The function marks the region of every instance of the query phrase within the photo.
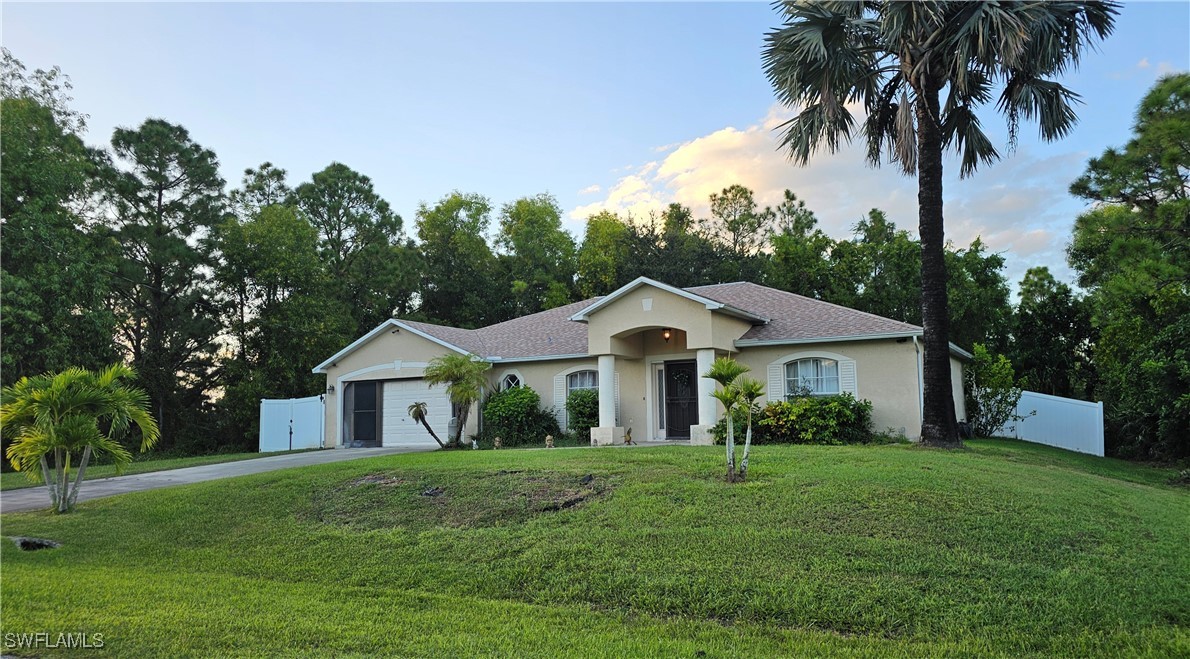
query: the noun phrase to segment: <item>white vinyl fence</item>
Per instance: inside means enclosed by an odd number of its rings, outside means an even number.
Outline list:
[[[273,400],[261,399],[259,447],[260,452],[281,451],[299,449],[320,448],[323,444],[324,422],[324,408],[321,395],[305,398]]]
[[[1102,402],[1096,403],[1025,391],[1017,405],[1016,416],[1025,417],[1022,421],[1009,421],[1000,431],[999,435],[1103,457],[1104,453],[1104,426]]]

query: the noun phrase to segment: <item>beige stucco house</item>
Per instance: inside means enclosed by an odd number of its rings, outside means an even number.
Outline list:
[[[746,282],[711,285],[681,289],[642,277],[607,295],[471,331],[398,319],[388,320],[313,369],[327,376],[325,445],[329,446],[434,445],[433,439],[407,416],[411,402],[427,402],[430,424],[442,435],[453,413],[443,387],[428,387],[420,377],[432,358],[451,351],[474,355],[491,363],[490,384],[493,390],[526,385],[539,392],[544,406],[552,406],[564,429],[567,424],[564,401],[572,390],[587,388],[599,390],[599,427],[591,428],[592,444],[603,445],[619,441],[628,427],[636,439],[677,439],[709,444],[709,431],[721,414],[712,381],[702,377],[716,357],[730,356],[750,367],[754,377],[766,382],[766,400],[781,399],[800,386],[822,395],[847,392],[872,402],[875,428],[891,428],[913,438],[920,436],[922,401],[921,327]],[[970,354],[950,346],[956,416],[965,418],[961,371]],[[465,432],[476,433],[482,420],[473,409]]]

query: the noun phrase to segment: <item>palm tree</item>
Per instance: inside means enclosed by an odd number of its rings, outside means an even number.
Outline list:
[[[471,406],[480,399],[486,384],[486,372],[491,369],[491,364],[469,355],[451,353],[437,357],[430,361],[424,371],[423,376],[428,385],[446,384],[448,395],[452,403],[459,411],[457,427],[453,437],[448,437],[447,446],[458,447],[463,433]]]
[[[440,439],[433,430],[428,423],[427,416],[427,404],[424,402],[415,402],[407,408],[409,416],[417,423],[423,426],[435,440],[439,444],[440,448],[445,448],[445,444]]]
[[[781,102],[801,111],[784,125],[782,144],[796,163],[804,165],[821,145],[833,153],[858,130],[849,104],[860,103],[867,117],[859,131],[866,140],[868,163],[878,167],[885,157],[918,178],[919,228],[921,252],[923,342],[925,347],[922,443],[943,446],[960,445],[953,405],[949,351],[943,216],[943,150],[952,147],[960,156],[960,175],[966,177],[1000,157],[981,128],[975,109],[992,100],[994,90],[1001,88],[996,108],[1007,116],[1010,148],[1015,145],[1019,119],[1038,119],[1043,139],[1054,140],[1067,134],[1077,118],[1071,106],[1079,97],[1052,79],[1078,63],[1084,47],[1112,32],[1118,3],[1103,1],[1076,2],[1056,0],[1044,2],[786,2],[781,5],[783,25],[767,34],[763,57],[765,72]]]
[[[752,436],[752,420],[754,403],[764,394],[764,386],[757,380],[746,377],[738,377],[732,385],[737,392],[739,403],[747,407],[747,423],[746,438],[738,475],[738,480],[742,481],[746,480]]]
[[[0,428],[12,441],[6,455],[15,469],[26,473],[32,481],[43,480],[47,483],[53,507],[59,514],[74,508],[92,454],[107,454],[119,470],[131,461],[131,454],[115,438],[134,424],[140,431],[142,452],[152,447],[159,437],[158,424],[148,411],[149,396],[141,389],[127,385],[122,381],[136,377],[133,369],[120,363],[98,372],[73,367],[60,373],[21,378],[17,383],[0,391]],[[77,456],[77,468],[71,488],[72,469]],[[49,455],[53,455],[53,469],[49,463]]]
[[[726,439],[726,478],[728,482],[735,482],[736,478],[734,448],[734,426],[732,414],[732,410],[739,399],[738,392],[733,384],[740,375],[749,371],[749,367],[739,363],[733,359],[724,357],[716,359],[708,372],[702,375],[717,382],[720,386],[713,394],[723,405],[725,409]]]

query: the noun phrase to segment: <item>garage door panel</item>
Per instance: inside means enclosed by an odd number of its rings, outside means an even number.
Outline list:
[[[450,417],[451,408],[445,387],[441,385],[430,387],[421,379],[387,381],[384,385],[383,396],[382,446],[437,446],[437,444],[425,429],[408,415],[408,407],[416,402],[425,402],[427,409],[427,420],[430,426],[444,441]]]

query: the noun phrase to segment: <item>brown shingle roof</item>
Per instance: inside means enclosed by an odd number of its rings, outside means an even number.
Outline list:
[[[921,327],[748,282],[737,282],[688,288],[684,290],[771,320],[767,324],[755,325],[740,338],[746,341],[798,341],[921,332]],[[572,316],[603,298],[598,297],[474,330],[469,330],[410,321],[403,322],[441,340],[483,357],[508,359],[587,354],[587,324],[568,320]]]
[[[770,318],[769,324],[753,326],[740,340],[800,340],[920,332],[921,327],[842,306],[747,282],[731,283],[694,287],[684,290]]]

